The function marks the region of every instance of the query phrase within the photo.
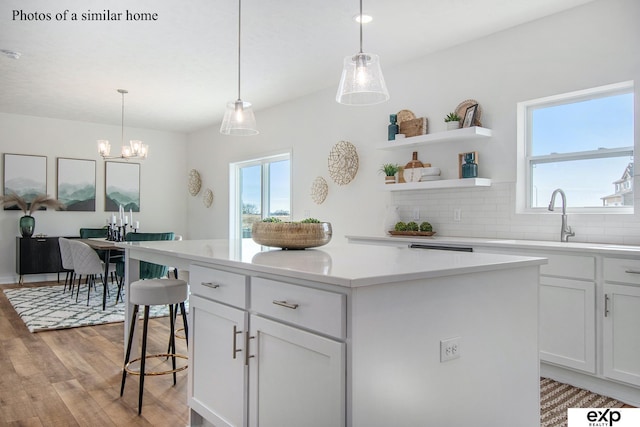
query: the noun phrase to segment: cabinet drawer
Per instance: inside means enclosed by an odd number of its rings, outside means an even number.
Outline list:
[[[341,338],[346,337],[346,295],[260,278],[251,278],[251,309],[261,314],[333,336]]]
[[[591,280],[595,280],[595,258],[591,256],[569,255],[551,253],[553,254],[542,254],[540,255],[548,258],[548,264],[542,265],[540,270],[541,274]]]
[[[604,258],[603,262],[604,280],[634,284],[640,284],[640,260],[634,259],[612,258]]]
[[[239,274],[196,265],[190,265],[190,288],[192,294],[201,296],[210,299],[241,308],[246,308],[246,298],[247,280],[246,276]]]

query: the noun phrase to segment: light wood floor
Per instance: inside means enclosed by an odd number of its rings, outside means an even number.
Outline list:
[[[123,357],[123,324],[119,323],[54,331],[30,333],[8,301],[4,293],[0,291],[0,426],[186,426],[188,422],[188,409],[186,404],[187,386],[187,370],[177,373],[177,385],[173,387],[171,375],[146,377],[142,416],[137,416],[138,377],[128,375],[124,396],[119,396]],[[150,333],[148,341],[148,353],[166,353],[169,334],[168,318],[150,320]],[[178,352],[186,354],[186,342],[177,339]],[[18,285],[5,285],[0,288],[18,287]],[[26,284],[23,286],[37,286],[43,284]]]

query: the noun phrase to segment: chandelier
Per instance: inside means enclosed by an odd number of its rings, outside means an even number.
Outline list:
[[[143,160],[147,158],[149,148],[147,144],[143,144],[141,140],[130,140],[128,145],[124,145],[124,95],[129,92],[124,89],[120,89],[116,90],[122,95],[122,105],[121,128],[121,140],[122,146],[120,155],[116,156],[110,156],[111,149],[111,145],[108,140],[98,140],[97,142],[99,154],[105,159],[139,159]]]

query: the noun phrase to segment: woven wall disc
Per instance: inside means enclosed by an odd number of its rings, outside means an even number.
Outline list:
[[[190,196],[196,196],[199,192],[201,188],[201,178],[199,173],[196,169],[192,169],[189,171],[188,184],[188,188]]]
[[[328,185],[326,181],[323,177],[319,176],[312,182],[311,192],[311,196],[313,201],[317,204],[322,204],[325,200],[328,194]]]
[[[359,164],[359,161],[355,146],[351,143],[347,141],[341,141],[334,145],[330,152],[328,159],[328,167],[329,175],[336,184],[341,185],[346,185],[354,178],[357,172]]]
[[[203,197],[202,199],[204,206],[208,208],[212,205],[213,199],[213,194],[212,190],[207,188],[203,193]]]

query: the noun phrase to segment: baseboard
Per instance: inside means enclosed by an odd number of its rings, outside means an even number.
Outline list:
[[[582,373],[546,363],[541,363],[541,376],[584,389],[616,399],[622,402],[635,407],[640,407],[640,388],[627,385],[614,381]]]
[[[48,274],[32,274],[23,276],[24,283],[32,283],[41,282],[54,281],[58,280],[58,273],[50,273]],[[0,276],[0,285],[7,284],[15,284],[19,283],[19,275],[15,274]],[[65,275],[67,273],[61,272],[60,277],[61,283],[64,283]]]

